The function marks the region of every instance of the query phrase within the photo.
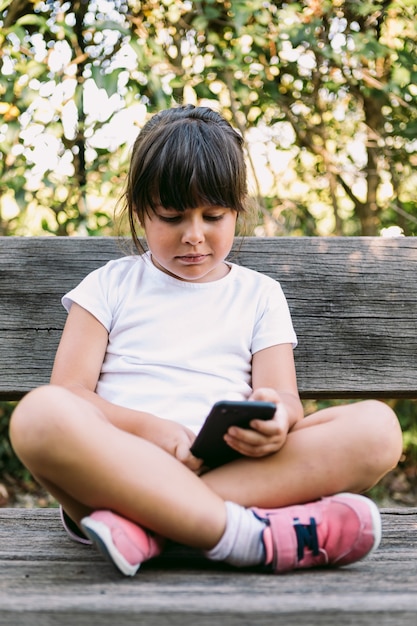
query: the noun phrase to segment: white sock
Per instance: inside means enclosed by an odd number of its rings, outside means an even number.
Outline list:
[[[205,553],[208,559],[216,561],[223,561],[237,567],[249,567],[264,563],[265,557],[265,552],[262,537],[266,524],[257,518],[251,510],[231,502],[226,502],[226,530],[216,546]]]

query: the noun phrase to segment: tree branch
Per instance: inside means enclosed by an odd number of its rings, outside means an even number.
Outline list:
[[[4,19],[4,28],[10,27],[14,25],[18,19],[25,15],[30,14],[34,12],[34,4],[29,0],[12,0],[7,10],[6,15]]]

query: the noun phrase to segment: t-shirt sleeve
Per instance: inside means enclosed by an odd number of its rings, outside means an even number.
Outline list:
[[[286,343],[291,343],[294,349],[297,344],[297,337],[294,329],[288,304],[282,289],[279,283],[269,278],[265,286],[264,293],[264,297],[261,299],[257,319],[254,328],[252,343],[252,354],[271,346]]]
[[[64,295],[61,301],[68,313],[73,303],[80,305],[90,313],[110,332],[113,315],[112,314],[112,304],[110,300],[112,276],[112,271],[111,263],[108,264],[90,273],[73,289]]]

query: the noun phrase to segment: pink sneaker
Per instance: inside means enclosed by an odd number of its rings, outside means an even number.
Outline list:
[[[381,538],[381,520],[377,506],[368,498],[356,494],[342,493],[331,497],[327,497],[315,502],[277,509],[252,509],[257,517],[267,522],[263,537],[266,554],[265,564],[278,574],[295,569],[325,566],[339,566],[346,565],[361,559],[377,548]]]
[[[127,576],[134,576],[142,563],[160,554],[163,548],[163,540],[135,523],[107,510],[98,510],[81,520],[81,524],[85,533],[99,549],[108,560],[115,565],[118,570]]]

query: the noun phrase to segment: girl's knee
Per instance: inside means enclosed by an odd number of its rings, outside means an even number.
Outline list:
[[[12,414],[9,428],[10,440],[15,451],[22,460],[28,455],[47,449],[50,444],[50,436],[55,425],[59,418],[59,409],[65,402],[64,395],[68,392],[55,386],[48,385],[36,389],[28,393],[19,403]]]
[[[396,467],[401,457],[403,449],[403,444],[401,428],[397,417],[395,413],[386,403],[374,400],[363,402],[363,412],[362,419],[364,420],[366,455],[364,461],[369,482],[368,488],[376,483],[387,473]]]
[[[362,403],[364,407],[363,417],[386,443],[388,448],[394,447],[396,449],[402,447],[402,434],[400,425],[397,417],[394,411],[386,403],[376,400],[370,400]]]
[[[377,400],[367,400],[339,407],[334,416],[336,420],[343,416],[345,420],[344,424],[350,431],[356,433],[356,438],[362,440],[367,449],[371,452],[375,449],[381,453],[386,452],[397,463],[402,453],[402,434],[400,425],[397,417],[394,411],[384,402]]]
[[[403,440],[401,427],[398,419],[394,411],[386,403],[378,401],[370,401],[372,404],[372,409],[375,413],[374,426],[379,431],[377,439],[380,450],[385,451],[386,459],[390,469],[396,466],[401,457],[403,449]]]
[[[403,448],[402,433],[396,414],[386,403],[376,400],[367,400],[363,401],[325,409],[312,416],[312,422],[321,425],[330,424],[333,435],[345,451],[349,451],[351,462],[351,472],[361,484],[366,483],[365,489],[374,484],[388,472],[396,466],[401,457]]]

